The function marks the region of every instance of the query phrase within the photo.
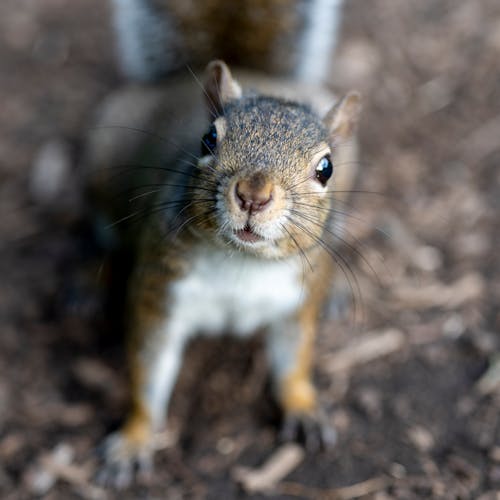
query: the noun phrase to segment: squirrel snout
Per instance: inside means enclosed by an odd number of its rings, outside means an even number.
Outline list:
[[[250,178],[238,181],[235,186],[235,197],[236,201],[242,210],[247,211],[251,213],[261,211],[265,209],[272,203],[273,184],[261,174],[256,174]]]

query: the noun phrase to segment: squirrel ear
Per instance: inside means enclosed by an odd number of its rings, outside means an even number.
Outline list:
[[[323,121],[329,132],[330,138],[334,140],[339,137],[343,140],[346,140],[351,137],[355,129],[361,110],[361,95],[355,91],[351,91],[330,109],[324,118]]]
[[[204,90],[208,107],[210,112],[219,115],[223,114],[223,110],[224,104],[232,100],[240,99],[242,92],[240,85],[234,80],[228,67],[222,60],[214,60],[207,65],[204,86]]]

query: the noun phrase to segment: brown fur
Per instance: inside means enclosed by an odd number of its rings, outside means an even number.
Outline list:
[[[304,0],[240,0],[231,3],[226,0],[155,0],[154,2],[159,12],[174,18],[179,40],[179,64],[186,62],[201,64],[216,57],[222,57],[233,65],[244,65],[249,68],[271,72],[275,74],[288,74],[296,67],[301,37],[306,22],[303,12]]]

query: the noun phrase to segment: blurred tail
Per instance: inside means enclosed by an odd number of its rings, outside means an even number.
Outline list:
[[[220,58],[231,64],[283,76],[290,76],[300,80],[319,82],[324,81],[330,69],[330,61],[336,45],[343,4],[343,0],[243,0],[236,1],[228,0],[179,2],[175,0],[113,0],[113,19],[116,35],[119,62],[122,73],[129,79],[139,81],[154,81],[186,65],[203,66],[211,59]]]

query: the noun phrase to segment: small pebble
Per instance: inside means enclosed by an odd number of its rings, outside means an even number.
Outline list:
[[[62,140],[54,139],[44,144],[39,151],[35,159],[32,169],[30,181],[30,192],[37,203],[44,205],[55,203],[62,192],[69,179],[71,167],[71,158],[68,146]]]
[[[233,439],[226,437],[222,437],[224,438],[219,439],[216,445],[217,450],[222,454],[224,455],[228,455],[232,453],[234,451],[235,447],[235,443]]]
[[[420,426],[414,426],[408,430],[408,436],[410,440],[416,447],[419,451],[424,452],[429,452],[434,446],[435,441],[430,431]]]

